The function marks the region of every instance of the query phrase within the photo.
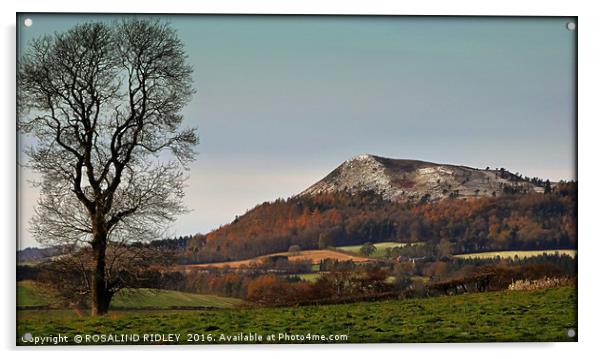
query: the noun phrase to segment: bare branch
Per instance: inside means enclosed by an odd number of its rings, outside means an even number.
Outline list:
[[[192,96],[192,68],[186,62],[184,46],[172,28],[158,21],[143,19],[128,19],[113,23],[92,22],[78,25],[65,32],[35,39],[18,64],[18,95],[19,131],[35,137],[35,142],[27,151],[30,167],[41,174],[41,198],[31,225],[34,236],[41,243],[91,244],[96,263],[92,292],[104,291],[110,300],[109,289],[122,285],[105,275],[108,249],[116,244],[158,239],[167,224],[185,210],[182,204],[185,166],[194,158],[194,147],[198,141],[195,130],[180,129],[183,119],[180,113]],[[109,267],[121,262],[116,258],[111,260]],[[169,152],[174,160],[165,160]]]

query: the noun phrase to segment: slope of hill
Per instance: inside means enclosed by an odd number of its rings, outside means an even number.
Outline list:
[[[42,248],[29,247],[21,250],[17,250],[17,260],[19,264],[34,263],[52,258],[69,252],[69,248],[66,246],[62,246],[54,246]]]
[[[413,160],[397,160],[363,154],[344,163],[320,181],[294,197],[260,204],[232,222],[206,235],[198,235],[188,240],[182,259],[184,263],[198,263],[221,262],[248,259],[272,253],[286,252],[291,245],[298,245],[302,250],[323,249],[325,245],[336,246],[358,245],[367,242],[391,242],[410,243],[423,242],[434,248],[445,238],[452,253],[462,253],[507,250],[532,250],[574,248],[576,244],[576,195],[577,187],[575,182],[560,182],[554,185],[537,178],[530,179],[512,174],[504,169],[481,170],[463,166],[445,165]]]
[[[321,180],[304,191],[299,195],[313,195],[321,193],[347,191],[353,193],[369,191],[379,194],[386,200],[418,200],[425,198],[432,200],[438,200],[449,197],[461,198],[474,197],[487,197],[494,196],[511,191],[519,191],[525,193],[542,193],[544,188],[523,179],[502,169],[491,170],[487,169],[483,170],[469,167],[434,163],[414,160],[392,159],[367,154],[358,156],[346,161]]]

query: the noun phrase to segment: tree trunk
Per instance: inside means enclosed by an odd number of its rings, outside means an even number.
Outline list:
[[[107,283],[105,270],[106,268],[106,259],[107,237],[106,231],[97,227],[92,245],[95,265],[92,281],[92,307],[91,312],[92,316],[105,315],[108,311],[109,305],[112,298],[112,294],[109,290]]]

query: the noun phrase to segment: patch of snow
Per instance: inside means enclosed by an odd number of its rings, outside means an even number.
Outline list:
[[[504,184],[510,182],[497,176],[493,172],[460,166],[444,165],[436,165],[425,167],[416,166],[416,170],[398,170],[395,166],[388,168],[370,154],[362,154],[346,161],[337,168],[336,175],[330,175],[302,192],[301,195],[311,195],[326,192],[346,191],[352,193],[367,191],[372,191],[381,195],[388,200],[420,200],[424,195],[428,195],[433,201],[449,197],[451,193],[456,192],[460,198],[465,197],[479,197],[492,196],[494,192],[500,194]],[[540,188],[525,182],[528,189],[535,192],[539,192]]]

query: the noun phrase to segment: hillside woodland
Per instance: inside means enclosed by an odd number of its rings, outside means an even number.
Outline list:
[[[577,194],[576,182],[562,182],[546,193],[507,193],[496,196],[473,198],[448,198],[437,201],[425,199],[413,202],[387,201],[374,192],[336,192],[305,195],[263,203],[237,218],[233,222],[205,235],[195,235],[187,240],[180,259],[182,263],[197,263],[216,262],[245,259],[271,253],[283,252],[295,245],[304,250],[346,245],[392,241],[404,243],[424,243],[427,247],[445,254],[500,250],[555,249],[576,248]]]

